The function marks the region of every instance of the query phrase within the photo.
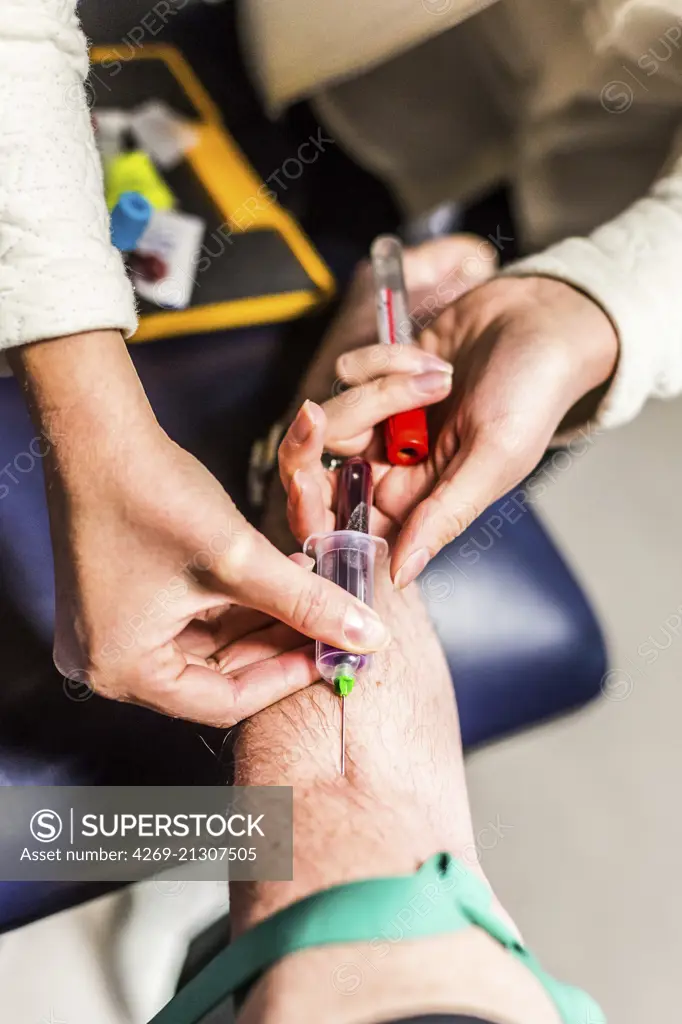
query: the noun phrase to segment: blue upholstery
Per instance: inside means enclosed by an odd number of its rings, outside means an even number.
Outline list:
[[[45,441],[36,434],[20,391],[13,378],[1,378],[0,383],[0,576],[1,598],[10,599],[26,616],[43,639],[48,642],[52,634],[54,591],[52,576],[52,556],[40,456],[45,450]]]
[[[458,702],[464,746],[468,747],[488,741],[586,703],[598,694],[607,663],[602,633],[590,605],[560,553],[529,506],[515,495],[499,500],[457,540],[438,554],[421,576],[422,590],[451,667]]]

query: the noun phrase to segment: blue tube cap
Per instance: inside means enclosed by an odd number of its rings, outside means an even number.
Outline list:
[[[152,212],[152,207],[148,200],[139,192],[130,191],[122,193],[111,214],[111,235],[114,246],[123,252],[129,252],[135,249],[150,220]]]

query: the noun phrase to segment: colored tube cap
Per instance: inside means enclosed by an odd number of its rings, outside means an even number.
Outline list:
[[[429,451],[428,430],[426,414],[424,409],[420,408],[391,416],[385,423],[385,439],[387,459],[393,465],[415,465],[425,460],[428,456]]]
[[[123,252],[130,252],[135,249],[150,220],[152,212],[152,206],[141,193],[130,191],[121,194],[111,214],[111,235],[114,246]]]
[[[154,165],[148,154],[142,151],[131,151],[119,154],[105,161],[104,168],[106,199],[108,208],[113,210],[124,193],[135,192],[143,195],[155,210],[171,210],[175,204],[174,195]]]

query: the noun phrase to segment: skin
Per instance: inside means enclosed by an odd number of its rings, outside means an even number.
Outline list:
[[[245,521],[223,489],[206,469],[169,439],[157,424],[118,332],[100,331],[10,349],[10,362],[24,389],[38,430],[49,444],[44,464],[55,562],[57,602],[55,661],[65,675],[75,674],[104,696],[146,705],[164,713],[219,726],[231,724],[312,681],[308,651],[300,645],[299,633],[360,652],[382,649],[390,635],[376,614],[282,555]],[[290,496],[294,534],[298,540],[332,522],[335,482],[318,465],[320,447],[370,457],[376,477],[374,528],[394,539],[390,567],[395,584],[404,587],[442,546],[459,534],[489,503],[520,481],[535,465],[561,421],[586,417],[616,365],[616,333],[600,307],[567,285],[548,279],[494,279],[494,252],[481,239],[454,235],[407,252],[405,267],[411,306],[422,329],[421,346],[394,352],[377,346],[373,287],[369,267],[360,268],[345,305],[308,376],[304,396],[318,401],[303,408],[289,435],[281,472]],[[432,450],[429,461],[416,468],[390,467],[384,460],[379,424],[391,413],[418,406],[429,407]],[[235,607],[266,613],[288,627],[269,632],[265,646],[231,649],[248,634]],[[297,451],[313,435],[315,457],[297,461]]]
[[[306,637],[323,639],[361,651],[374,650],[388,642],[388,633],[376,614],[306,569],[307,560],[290,561],[245,521],[224,489],[199,462],[172,442],[158,425],[119,334],[108,331],[33,344],[10,352],[13,368],[25,390],[37,427],[48,443],[44,464],[56,574],[55,664],[66,675],[75,674],[103,696],[145,705],[167,714],[226,727],[314,680]]]
[[[322,431],[322,447],[343,454],[363,454],[374,466],[376,515],[374,529],[396,536],[391,555],[391,576],[398,587],[407,586],[443,546],[458,536],[489,505],[519,483],[535,467],[560,426],[577,426],[591,419],[618,362],[618,338],[609,318],[592,300],[565,283],[547,278],[490,278],[495,265],[478,258],[478,271],[464,272],[472,241],[455,236],[406,251],[405,270],[413,322],[425,325],[420,336],[421,347],[393,351],[376,343],[373,287],[369,267],[360,266],[346,304],[313,366],[308,395],[322,410],[309,403],[299,413],[296,429],[286,442],[281,479],[292,490],[293,530],[299,540],[319,528],[329,528],[334,501],[335,476],[323,471],[316,456],[307,461],[297,457],[298,438],[307,419]],[[431,453],[427,461],[415,467],[392,467],[386,462],[380,425],[387,416],[420,405],[429,405]],[[433,391],[426,396],[416,388],[427,378]],[[439,368],[427,359],[436,355],[445,362]],[[440,370],[440,393],[435,387]]]
[[[237,935],[279,909],[321,888],[357,879],[412,872],[436,851],[450,850],[485,880],[478,857],[468,801],[456,704],[448,667],[415,585],[396,592],[385,565],[377,574],[377,604],[395,639],[379,656],[346,703],[347,723],[346,776],[339,775],[340,703],[326,683],[318,682],[268,708],[239,727],[235,749],[235,783],[242,785],[292,785],[294,796],[294,860],[293,881],[231,884],[231,921]],[[401,922],[385,921],[385,936],[374,941],[309,950],[287,957],[272,967],[253,988],[239,1016],[240,1024],[278,1024],[289,1021],[367,1024],[428,1012],[457,1012],[504,1024],[558,1024],[558,1017],[544,990],[527,970],[480,929],[409,941],[409,907]],[[275,486],[266,528],[279,546],[287,545],[284,498]],[[301,458],[317,456],[315,431],[298,445]],[[496,913],[511,921],[494,896]]]

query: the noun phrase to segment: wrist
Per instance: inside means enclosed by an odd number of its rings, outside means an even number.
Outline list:
[[[56,473],[75,489],[82,480],[89,489],[93,483],[93,471],[113,472],[125,462],[127,452],[134,447],[143,447],[146,439],[164,436],[155,418],[121,336],[118,331],[99,331],[34,343],[11,350],[9,357],[11,367],[23,390],[36,428],[45,439],[48,451],[44,464],[48,473]]]
[[[592,296],[564,280],[547,276],[514,277],[510,275],[498,279],[513,285],[519,302],[552,311],[569,329],[558,332],[565,337],[569,348],[576,386],[581,396],[607,383],[615,371],[619,353],[619,338],[615,325],[604,309]]]

